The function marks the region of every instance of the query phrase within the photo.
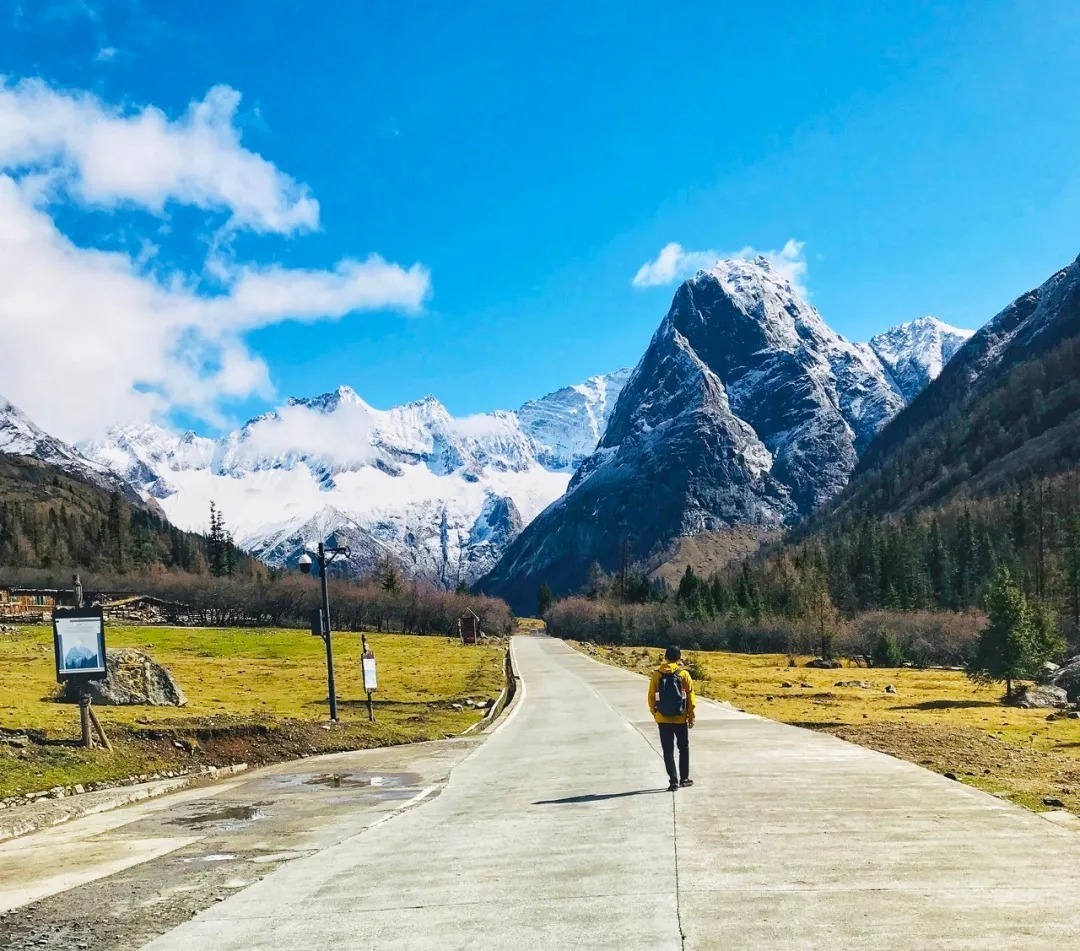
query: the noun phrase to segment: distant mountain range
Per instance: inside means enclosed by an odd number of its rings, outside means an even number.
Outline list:
[[[455,419],[433,396],[386,411],[373,408],[347,386],[312,399],[295,399],[217,440],[170,432],[154,425],[115,427],[102,439],[81,447],[88,459],[125,479],[158,503],[174,523],[194,530],[206,525],[211,499],[217,503],[241,546],[274,566],[294,565],[305,545],[336,531],[353,549],[352,570],[364,573],[386,558],[411,574],[449,587],[474,580],[491,569],[520,529],[563,492],[575,468],[595,447],[630,370],[621,370],[564,388],[509,412],[499,411]]]
[[[510,410],[455,418],[433,396],[387,410],[375,409],[347,386],[311,399],[296,399],[215,440],[147,424],[114,426],[100,439],[75,448],[46,435],[9,403],[0,403],[0,452],[34,457],[104,487],[121,487],[185,530],[206,531],[211,500],[216,503],[240,546],[274,566],[293,566],[306,545],[336,531],[355,551],[350,570],[361,574],[388,560],[407,573],[448,587],[479,580],[495,592],[532,598],[541,577],[566,590],[579,583],[592,560],[611,567],[629,543],[634,555],[646,555],[674,537],[737,524],[784,525],[821,506],[845,486],[857,461],[883,426],[939,372],[970,334],[924,316],[857,345],[836,334],[765,259],[720,261],[682,285],[638,367],[600,375]]]

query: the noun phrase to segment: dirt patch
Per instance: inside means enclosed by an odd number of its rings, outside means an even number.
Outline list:
[[[954,776],[959,780],[1035,809],[1045,809],[1044,798],[1059,798],[1070,811],[1080,814],[1080,762],[1064,754],[1019,746],[973,728],[933,726],[910,724],[879,723],[818,728],[839,738],[915,763],[937,772]]]

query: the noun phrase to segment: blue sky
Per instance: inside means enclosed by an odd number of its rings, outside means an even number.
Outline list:
[[[189,295],[165,303],[169,326],[123,336],[146,360],[142,377],[97,352],[98,334],[72,348],[71,389],[91,356],[105,361],[97,378],[113,381],[107,396],[84,399],[0,359],[0,391],[71,439],[120,414],[152,415],[210,432],[293,395],[311,395],[346,382],[379,407],[434,393],[456,414],[506,407],[590,375],[636,362],[670,301],[674,286],[633,287],[633,275],[672,241],[691,251],[781,248],[799,241],[810,298],[833,327],[855,340],[927,312],[962,326],[976,326],[1080,253],[1080,135],[1074,95],[1080,84],[1080,8],[1068,2],[772,3],[766,8],[722,3],[366,3],[198,2],[0,0],[0,65],[29,143],[43,138],[32,126],[76,97],[88,115],[85,136],[0,158],[18,189],[19,208],[56,228],[41,287],[65,282],[59,234],[77,248],[119,252],[126,278]],[[58,335],[113,331],[95,271],[39,318],[18,309],[34,289],[0,299],[0,322],[17,340],[39,325]],[[159,109],[188,165],[179,173],[169,165],[172,146],[149,148],[118,181],[100,181],[110,155],[133,156],[121,129],[98,135],[101,116],[129,119]],[[116,332],[138,325],[142,286],[121,295],[132,311]],[[246,307],[243,276],[258,275],[259,304]],[[376,274],[351,270],[373,252],[385,263]],[[183,123],[195,101],[210,118]],[[213,139],[210,160],[196,154],[202,139]],[[171,355],[187,367],[183,376],[164,365]],[[38,256],[29,254],[17,273],[33,272]]]

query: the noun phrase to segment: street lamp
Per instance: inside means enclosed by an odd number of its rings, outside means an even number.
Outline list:
[[[301,573],[310,574],[314,564],[318,564],[321,583],[322,605],[320,633],[324,640],[326,649],[329,704],[331,721],[338,720],[334,673],[327,577],[327,567],[339,558],[347,558],[350,554],[349,547],[341,543],[336,535],[332,535],[326,542],[320,542],[315,550],[306,550],[300,557],[298,561]]]

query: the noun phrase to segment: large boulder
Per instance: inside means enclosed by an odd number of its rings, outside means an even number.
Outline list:
[[[1009,703],[1014,706],[1027,709],[1036,708],[1065,708],[1068,704],[1068,698],[1065,690],[1057,686],[1041,685],[1024,685],[1015,689]]]
[[[1066,693],[1069,700],[1073,702],[1080,701],[1080,655],[1070,659],[1054,673],[1051,680],[1052,684],[1063,689]]]
[[[106,680],[89,681],[89,692],[93,702],[102,705],[125,705],[184,706],[187,702],[185,695],[169,671],[142,652],[131,648],[108,649],[106,663],[108,674]],[[78,702],[78,689],[70,681],[65,683],[62,699],[68,702]]]
[[[842,668],[842,662],[832,659],[817,658],[807,662],[805,665],[807,668],[828,669],[838,669]]]

